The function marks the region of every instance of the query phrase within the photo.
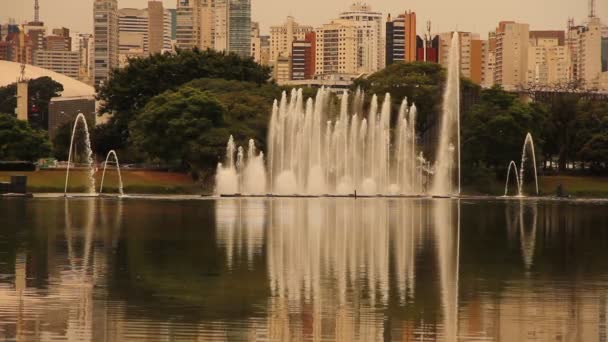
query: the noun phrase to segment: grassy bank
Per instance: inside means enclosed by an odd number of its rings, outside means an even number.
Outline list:
[[[204,192],[203,187],[199,184],[195,183],[188,174],[171,172],[139,171],[122,170],[122,175],[125,193],[170,194],[191,194]],[[49,192],[63,192],[65,183],[65,170],[43,170],[32,172],[0,172],[0,181],[10,181],[10,175],[24,175],[28,177],[28,191],[36,193]],[[87,172],[84,170],[71,170],[68,192],[82,192],[86,189],[87,183]],[[106,178],[104,182],[104,193],[114,193],[118,192],[118,176],[116,171],[109,169],[106,173]],[[102,176],[101,172],[97,172],[95,176],[98,191]]]
[[[564,194],[574,197],[592,198],[608,198],[608,177],[574,176],[557,175],[555,176],[543,176],[539,178],[539,190],[542,196],[555,196],[558,185],[562,185]],[[463,187],[463,192],[468,194],[491,195],[499,196],[504,194],[505,186],[504,181],[492,180],[485,179],[479,183]],[[524,190],[526,194],[534,194],[535,188],[532,180],[527,178]],[[509,195],[515,194],[517,191],[514,179],[509,186]]]

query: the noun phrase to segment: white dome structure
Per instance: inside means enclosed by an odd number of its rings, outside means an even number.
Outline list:
[[[34,79],[46,76],[63,85],[64,90],[61,95],[63,97],[95,97],[95,89],[91,86],[75,79],[49,70],[30,65],[26,65],[25,72],[25,77],[28,79]],[[0,61],[0,87],[6,86],[15,83],[21,75],[21,64],[7,61]]]

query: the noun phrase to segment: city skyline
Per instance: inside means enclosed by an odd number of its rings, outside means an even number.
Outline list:
[[[476,32],[483,36],[496,28],[496,23],[502,20],[510,20],[529,23],[532,29],[565,29],[568,17],[573,17],[578,24],[586,20],[588,11],[587,4],[576,0],[562,0],[560,5],[556,6],[554,1],[542,0],[531,2],[523,0],[516,0],[509,2],[494,0],[471,0],[456,3],[437,0],[426,1],[413,0],[406,5],[397,0],[367,1],[375,11],[395,15],[410,9],[418,13],[418,32],[423,31],[427,19],[433,22],[433,32],[442,32],[454,30]],[[260,23],[261,34],[269,34],[270,26],[283,23],[286,16],[293,15],[301,23],[317,27],[335,18],[356,0],[336,0],[328,3],[320,0],[311,0],[303,4],[292,2],[268,0],[253,0],[252,5],[252,20]],[[69,0],[40,0],[40,17],[47,27],[67,27],[76,32],[91,33],[93,28],[91,15],[71,16],[65,21],[64,13],[92,13],[93,0],[76,2]],[[25,0],[17,4],[4,2],[0,3],[1,22],[5,22],[14,17],[18,23],[34,20],[34,0]],[[119,8],[145,8],[148,0],[118,0]],[[608,17],[608,3],[597,3],[597,14],[602,20]],[[176,0],[162,0],[166,8],[176,8]],[[325,6],[324,15],[318,15],[319,4]],[[479,13],[488,13],[480,17]]]

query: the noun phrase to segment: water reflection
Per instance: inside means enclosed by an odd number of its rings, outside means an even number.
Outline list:
[[[235,199],[216,201],[161,201],[84,199],[62,200],[3,201],[0,207],[0,340],[127,341],[155,340],[180,341],[378,341],[479,340],[526,341],[606,341],[608,320],[608,211],[600,204],[522,201],[495,202],[481,201],[378,199]]]
[[[219,202],[217,206],[218,228],[218,244],[226,247],[228,267],[234,263],[234,250],[262,250],[260,243],[248,247],[248,235],[242,232],[250,222],[259,222],[260,206],[267,206],[268,218],[266,236],[266,259],[271,295],[268,306],[268,333],[271,340],[313,340],[326,339],[344,341],[359,340],[363,341],[380,340],[392,329],[391,335],[412,338],[416,336],[434,336],[455,339],[457,335],[459,203],[449,200],[430,203],[425,201],[325,199],[313,200],[295,200],[255,201],[232,200]],[[442,324],[425,325],[423,320],[412,324],[406,321],[386,321],[386,310],[395,305],[402,310],[415,304],[416,276],[416,260],[428,239],[434,241],[437,266],[430,269],[440,276],[435,296],[440,298]],[[259,238],[264,234],[255,228],[250,233]],[[398,303],[390,303],[391,298],[398,298]],[[439,332],[435,331],[438,325],[444,329]],[[431,314],[431,319],[435,320],[437,315]]]

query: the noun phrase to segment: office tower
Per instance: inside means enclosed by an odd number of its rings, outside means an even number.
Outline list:
[[[408,10],[405,14],[401,14],[395,18],[391,18],[389,14],[386,25],[386,40],[385,55],[386,65],[387,65],[397,62],[412,62],[418,60],[417,52],[419,47],[418,44],[416,32],[416,14]]]
[[[175,41],[176,40],[177,26],[177,9],[168,9],[169,14],[170,28],[170,37],[171,41]]]
[[[568,78],[568,62],[567,47],[565,44],[565,31],[530,31],[528,58],[527,84],[552,85],[566,82]]]
[[[216,50],[235,53],[243,57],[249,57],[251,50],[251,0],[217,0],[215,3],[215,9],[214,46]]]
[[[358,27],[353,21],[341,19],[337,19],[316,29],[317,44],[316,51],[316,65],[315,69],[317,75],[330,74],[355,74],[359,73],[358,62]]]
[[[315,76],[316,50],[316,36],[315,32],[308,32],[306,35],[304,40],[297,40],[292,43],[292,49],[291,80],[302,80],[311,79]]]
[[[385,66],[384,49],[384,31],[382,14],[379,12],[374,12],[369,5],[361,2],[357,2],[351,6],[349,10],[340,14],[339,19],[351,21],[357,29],[356,35],[357,45],[357,68],[359,72],[366,73],[371,73],[381,69]],[[414,32],[413,43],[415,47],[415,34]],[[415,26],[415,13],[414,15],[414,28]],[[411,53],[415,54],[415,50]]]
[[[270,31],[270,61],[276,61],[279,56],[289,57],[291,55],[292,43],[298,40],[304,40],[306,35],[307,34],[314,31],[313,27],[298,24],[293,17],[289,16],[284,24],[281,25],[271,26]]]
[[[529,25],[512,22],[500,22],[496,32],[495,79],[496,84],[502,85],[504,89],[511,90],[519,86],[527,82],[528,59],[529,35]]]
[[[119,66],[118,45],[118,40],[119,34],[118,29],[117,0],[95,0],[94,7],[94,83],[97,87],[103,82],[108,80],[111,71]]]
[[[148,33],[147,31],[148,38],[148,48],[147,52],[151,54],[162,52],[164,48],[165,28],[165,13],[162,1],[148,1]]]
[[[416,36],[416,47],[417,51],[416,60],[425,62],[438,63],[439,61],[439,36],[435,36],[430,39],[426,38],[422,38],[421,36]]]

